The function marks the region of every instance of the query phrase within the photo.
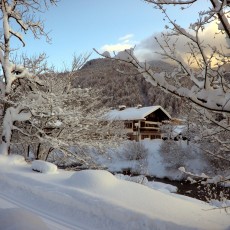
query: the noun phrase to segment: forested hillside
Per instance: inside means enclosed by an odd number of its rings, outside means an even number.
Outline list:
[[[102,101],[106,106],[111,107],[118,107],[119,105],[134,106],[138,104],[142,104],[144,106],[156,105],[160,105],[164,108],[170,113],[174,116],[176,116],[180,113],[181,107],[181,99],[176,98],[171,95],[166,93],[160,89],[146,82],[142,75],[135,71],[133,67],[127,64],[121,63],[117,61],[108,59],[95,59],[87,62],[79,71],[74,74],[73,79],[73,86],[76,87],[80,86],[84,88],[87,87],[98,88],[102,90]],[[161,62],[152,62],[150,63],[154,70],[158,71],[163,70],[170,71],[173,67],[167,63]]]

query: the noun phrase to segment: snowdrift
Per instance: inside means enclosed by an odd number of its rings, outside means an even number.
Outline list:
[[[20,168],[13,165],[7,164],[0,161],[0,195],[4,196],[16,201],[17,203],[27,207],[31,210],[36,210],[57,219],[65,222],[73,226],[84,227],[84,229],[105,230],[111,230],[124,229],[122,230],[159,229],[181,230],[190,229],[210,229],[225,230],[230,229],[230,219],[228,214],[223,210],[212,210],[215,208],[206,203],[193,199],[152,189],[136,183],[128,181],[120,180],[107,171],[99,170],[88,170],[76,172],[67,172],[59,169],[57,174],[47,174],[33,172],[30,165],[20,163]]]

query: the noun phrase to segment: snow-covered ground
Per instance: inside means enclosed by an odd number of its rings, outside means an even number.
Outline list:
[[[29,229],[64,229],[113,230],[166,229],[174,230],[185,229],[212,229],[225,230],[230,229],[230,216],[223,210],[216,209],[206,203],[183,196],[181,196],[168,192],[172,190],[157,184],[154,190],[146,186],[129,181],[121,180],[119,175],[116,177],[107,171],[97,170],[87,170],[78,172],[58,170],[49,170],[49,166],[45,165],[41,162],[36,162],[36,168],[40,169],[45,168],[46,173],[40,173],[33,171],[31,165],[26,163],[22,158],[18,156],[4,157],[0,156],[0,229],[7,229],[14,230]]]
[[[147,151],[147,155],[146,159],[142,162],[123,158],[123,150],[126,145],[122,146],[114,151],[109,152],[109,156],[108,159],[103,156],[99,155],[101,159],[98,159],[98,162],[108,168],[112,172],[122,172],[124,169],[129,168],[135,173],[135,172],[139,173],[143,175],[147,175],[160,178],[168,178],[174,180],[180,180],[187,176],[182,172],[176,168],[171,167],[170,164],[165,163],[161,153],[160,154],[160,149],[161,145],[164,141],[159,139],[151,140],[145,139],[140,142],[144,147]],[[191,157],[187,160],[185,165],[180,165],[180,167],[185,166],[187,172],[187,169],[195,174],[200,174],[207,171],[208,167],[207,163],[201,157],[197,152],[193,152],[194,157]],[[177,143],[181,145],[186,145],[187,141],[181,141]],[[95,158],[95,156],[92,157]]]

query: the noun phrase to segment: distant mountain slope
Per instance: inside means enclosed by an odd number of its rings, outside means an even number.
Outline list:
[[[174,70],[175,69],[175,65],[171,64],[168,63],[161,60],[151,60],[153,61],[149,61],[148,63],[151,67],[157,71],[162,71],[169,72]]]
[[[98,88],[102,89],[102,100],[105,105],[109,107],[118,107],[119,105],[134,106],[138,104],[142,104],[143,106],[156,105],[160,105],[173,115],[175,115],[180,112],[181,106],[180,99],[176,98],[170,94],[165,93],[160,89],[151,85],[150,83],[146,82],[144,78],[130,65],[113,60],[107,59],[95,59],[87,62],[80,70],[76,72],[73,78],[73,83],[72,81],[74,87],[80,86],[84,88],[87,87]],[[151,64],[156,71],[163,70],[165,67],[168,70],[173,68],[172,66],[166,63],[153,62],[149,64]]]

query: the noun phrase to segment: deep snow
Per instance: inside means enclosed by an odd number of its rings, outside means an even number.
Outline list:
[[[158,185],[161,190],[153,189],[143,185],[128,181],[120,180],[109,172],[101,170],[87,170],[78,172],[58,170],[54,173],[40,173],[32,171],[31,165],[26,163],[20,156],[16,156],[6,157],[0,156],[0,196],[15,203],[24,210],[20,215],[21,225],[26,225],[28,229],[34,229],[29,226],[46,224],[50,228],[47,223],[36,223],[32,221],[34,217],[28,218],[28,209],[31,214],[39,215],[39,213],[69,226],[69,229],[117,230],[118,229],[128,230],[147,229],[168,229],[172,230],[187,229],[230,229],[230,217],[224,210],[214,209],[215,207],[203,202],[183,196],[170,193],[168,189],[163,188]],[[6,216],[4,212],[8,214],[5,220],[9,225],[15,225],[15,219],[19,216],[14,214],[15,210],[0,210],[1,215]],[[8,225],[8,229],[16,229]]]
[[[27,209],[19,208],[8,208],[6,209],[0,209],[0,229],[9,230],[23,230],[27,229],[32,230],[48,230],[47,226],[41,218],[26,210]]]

